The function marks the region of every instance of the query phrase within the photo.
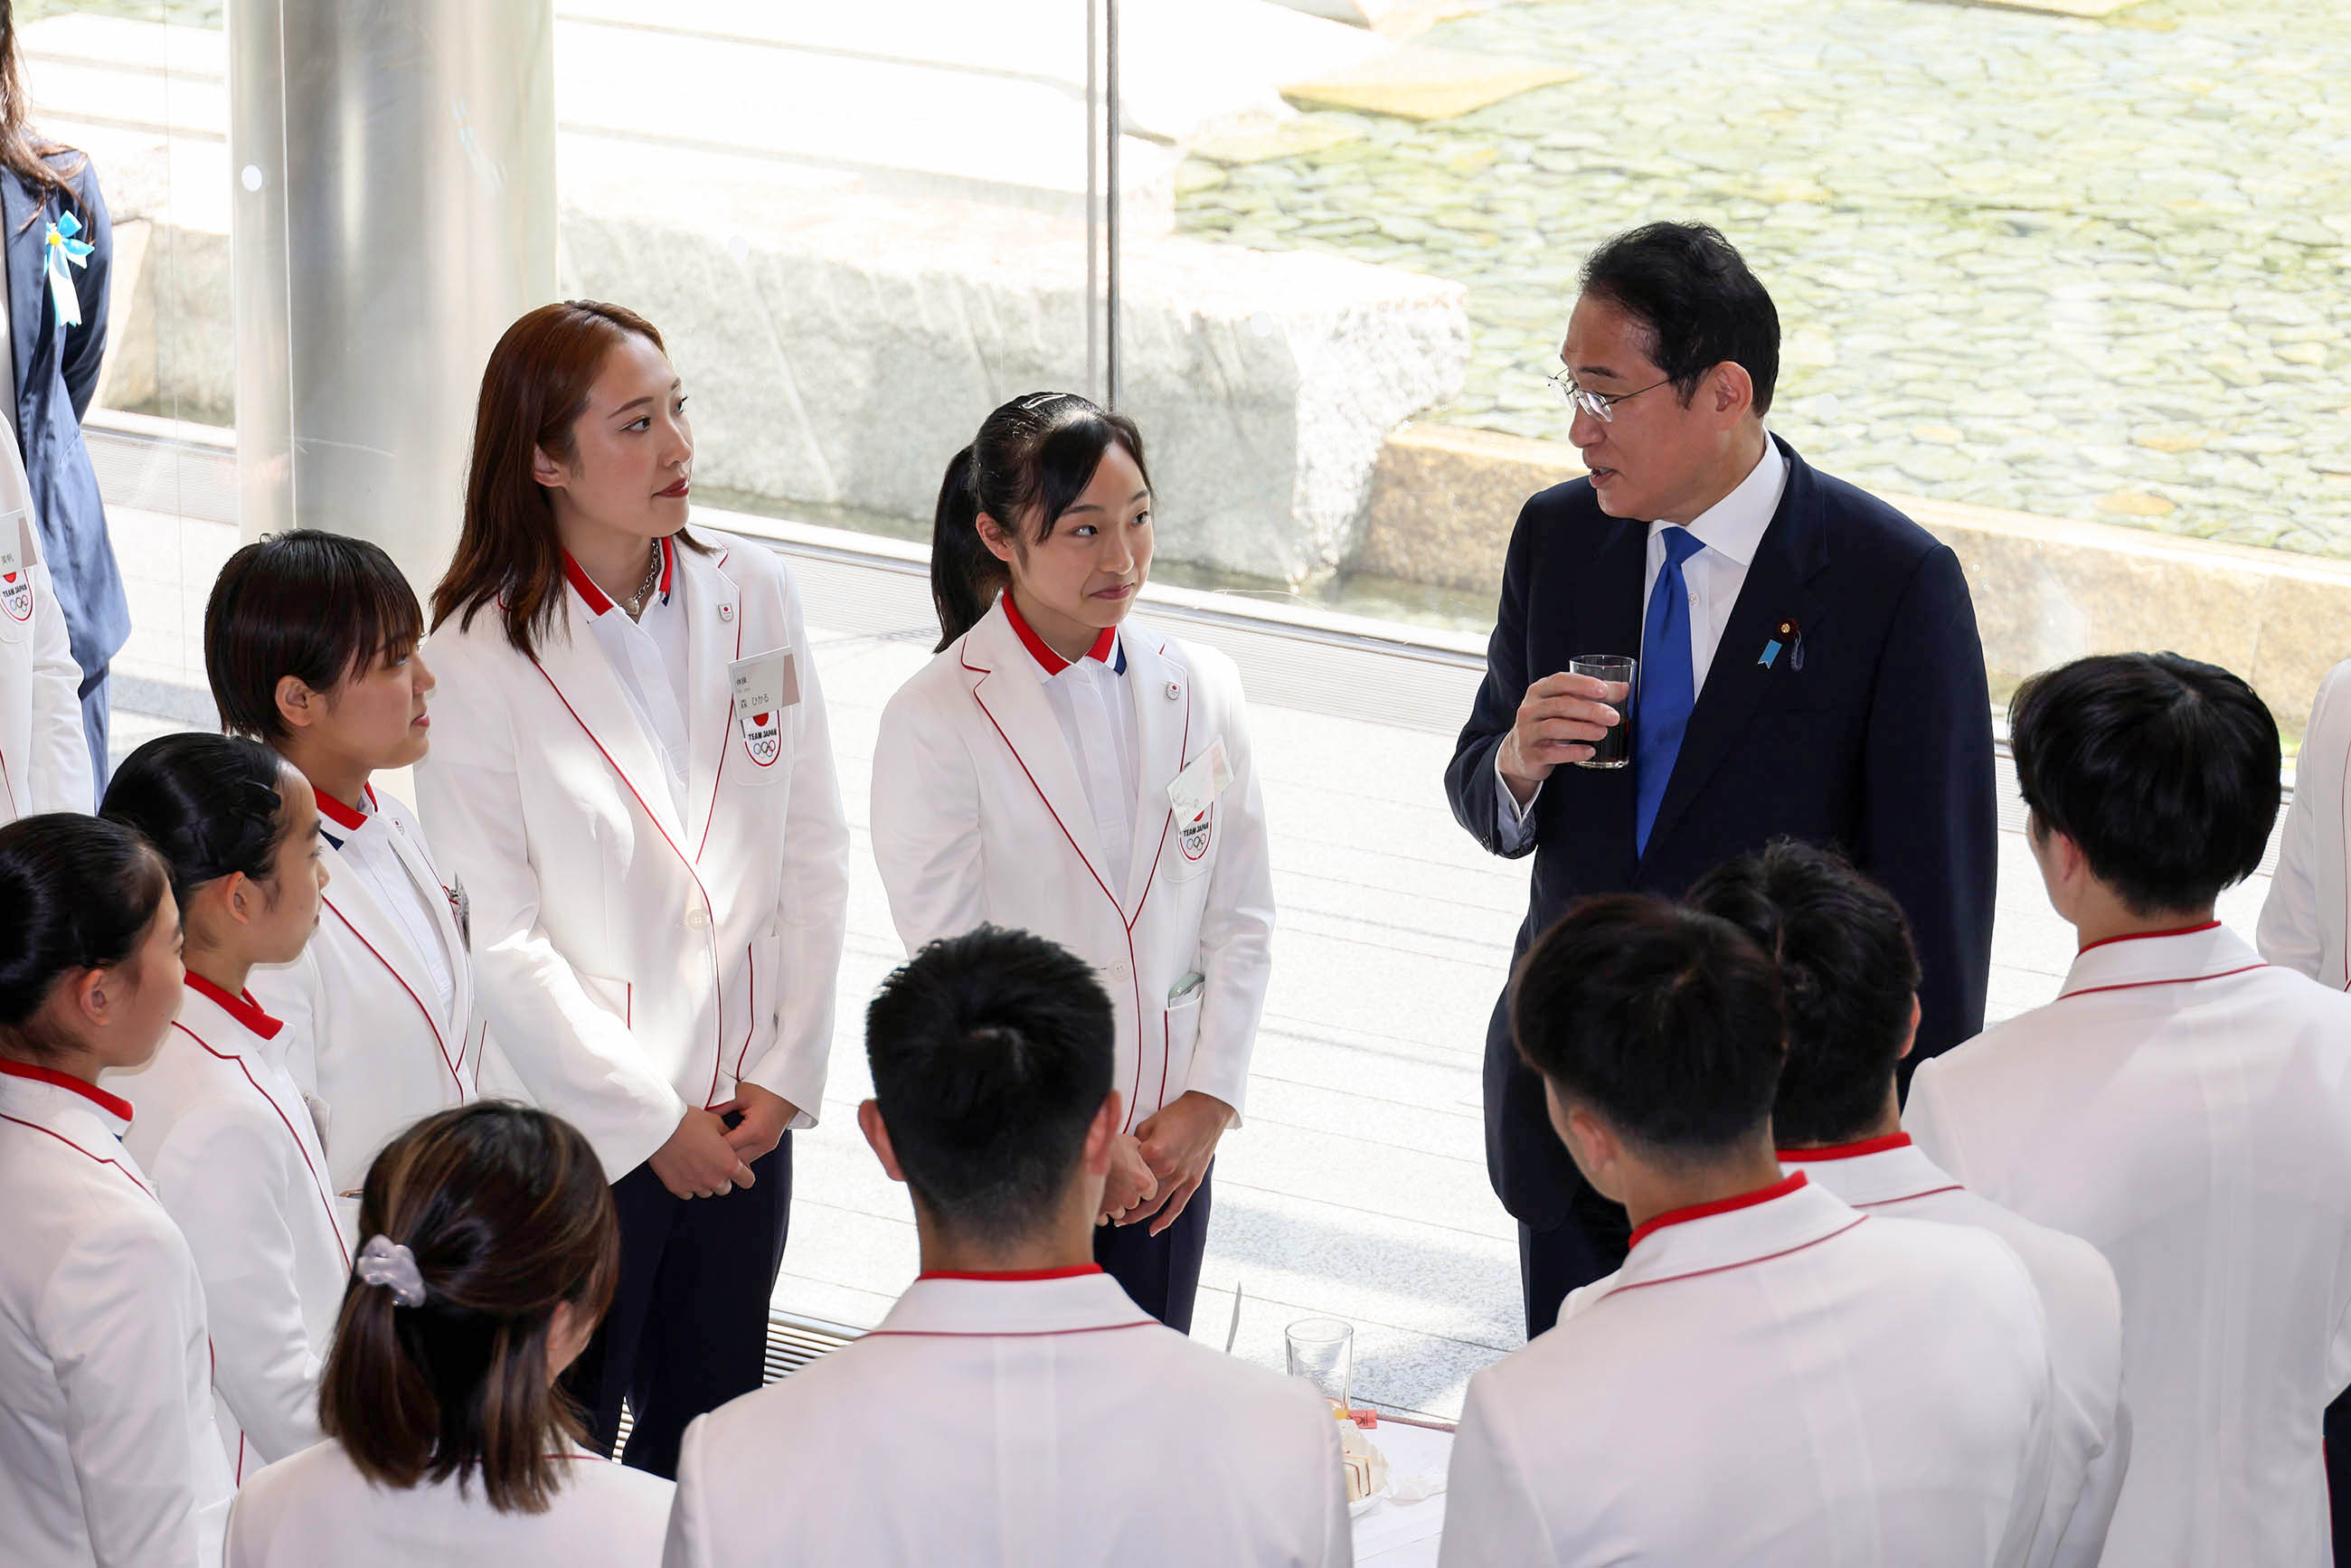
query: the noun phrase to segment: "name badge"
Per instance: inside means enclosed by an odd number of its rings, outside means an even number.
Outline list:
[[[21,508],[0,517],[0,612],[20,623],[30,620],[33,604],[31,569],[37,557],[33,547],[28,513]]]
[[[1190,824],[1204,815],[1212,802],[1231,784],[1234,776],[1225,744],[1220,736],[1212,741],[1207,750],[1183,769],[1167,788],[1168,798],[1179,824]]]
[[[737,723],[750,760],[763,768],[773,767],[780,756],[782,711],[800,702],[793,651],[779,649],[734,661],[729,666]]]

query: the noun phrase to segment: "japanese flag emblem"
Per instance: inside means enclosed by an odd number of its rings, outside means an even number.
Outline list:
[[[1181,829],[1180,849],[1187,861],[1196,862],[1201,860],[1208,851],[1212,837],[1214,807],[1204,809]]]
[[[21,568],[0,574],[0,609],[11,619],[20,622],[29,621],[32,611],[32,584],[29,572]]]
[[[738,709],[738,717],[747,752],[754,763],[763,768],[773,767],[780,756],[780,712],[773,709],[748,712]]]

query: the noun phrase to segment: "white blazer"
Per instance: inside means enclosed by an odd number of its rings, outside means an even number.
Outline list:
[[[358,1471],[340,1442],[330,1440],[276,1463],[249,1479],[238,1493],[227,1527],[226,1563],[236,1568],[652,1568],[659,1563],[674,1489],[671,1481],[574,1449],[566,1483],[545,1513],[500,1513],[490,1506],[478,1481],[425,1481],[405,1491],[371,1484]]]
[[[2256,927],[2259,949],[2270,962],[2298,971],[2339,992],[2351,986],[2351,878],[2346,878],[2347,829],[2346,772],[2351,772],[2351,659],[2327,672],[2314,702],[2296,768],[2294,798],[2286,812],[2276,869]]]
[[[674,551],[689,638],[690,748],[687,811],[680,818],[653,741],[634,716],[619,677],[584,623],[585,601],[567,586],[561,614],[531,659],[511,647],[496,607],[439,627],[427,646],[438,684],[433,752],[415,770],[420,807],[444,869],[462,878],[470,895],[475,983],[496,1044],[536,1101],[582,1128],[613,1181],[643,1163],[672,1135],[687,1109],[725,1103],[742,1081],[776,1092],[799,1110],[794,1128],[815,1124],[828,1072],[836,977],[845,934],[848,842],[818,674],[792,578],[770,549],[719,533],[700,533],[714,552]],[[737,713],[729,664],[788,650],[799,698],[775,716]]]
[[[186,1243],[120,1140],[131,1109],[117,1097],[60,1075],[0,1062],[0,1554],[20,1568],[188,1568],[217,1560],[221,1521],[233,1489],[214,1417],[204,1295]]]
[[[2120,1290],[2133,1453],[2108,1537],[2107,1562],[2140,1568],[2176,1564],[2315,1568],[2331,1561],[2321,1426],[2325,1406],[2351,1382],[2351,999],[2262,961],[2243,941],[2216,924],[2189,932],[2100,943],[2079,954],[2056,1000],[1920,1065],[1904,1121],[1927,1155],[1983,1197],[2095,1245],[2113,1266]]]
[[[91,812],[95,808],[93,771],[78,695],[81,674],[70,653],[64,618],[41,554],[29,498],[14,441],[0,445],[0,826],[24,816],[53,811]]]
[[[191,972],[178,1020],[153,1059],[140,1070],[109,1074],[107,1082],[138,1111],[124,1142],[152,1178],[162,1204],[185,1234],[206,1292],[221,1437],[235,1479],[320,1440],[315,1394],[350,1274],[350,1253],[340,1229],[327,1164],[301,1092],[287,1069],[291,1032],[245,998],[227,998]]]
[[[1002,602],[907,682],[885,706],[875,747],[871,816],[874,854],[899,935],[908,951],[987,923],[1029,931],[1060,943],[1095,967],[1117,1010],[1116,1087],[1127,1097],[1129,1128],[1191,1089],[1240,1109],[1269,976],[1274,909],[1266,825],[1238,673],[1221,653],[1176,642],[1130,617],[1120,632],[1137,723],[1140,787],[1131,875],[1114,891],[1074,761],[1040,681],[1038,666],[1008,622]],[[1176,821],[1168,786],[1221,739],[1231,768],[1230,785],[1193,820]]]
[[[668,1568],[776,1568],[857,1563],[862,1568],[1094,1568],[1120,1563],[1180,1568],[1339,1568],[1353,1559],[1337,1429],[1327,1406],[1310,1386],[1220,1354],[1150,1320],[1107,1275],[1091,1268],[1046,1277],[925,1276],[910,1287],[878,1329],[775,1385],[698,1418],[685,1433],[664,1562]]]
[[[1968,1190],[1918,1150],[1906,1133],[1839,1147],[1781,1152],[1783,1166],[1803,1170],[1811,1181],[1864,1213],[1973,1227],[1997,1235],[2017,1253],[2039,1291],[2049,1335],[2053,1392],[2051,1480],[2042,1526],[2029,1562],[2036,1568],[2096,1568],[2102,1558],[2110,1521],[2128,1464],[2131,1427],[2122,1398],[2122,1328],[2120,1297],[2112,1267],[2089,1243],[2032,1222]]]
[[[247,988],[266,1011],[285,1020],[298,1043],[287,1064],[298,1084],[319,1102],[319,1132],[348,1232],[356,1220],[355,1198],[375,1157],[393,1136],[423,1117],[477,1098],[488,1025],[475,1004],[472,966],[447,882],[436,867],[420,829],[398,799],[371,789],[373,810],[356,829],[323,824],[348,847],[320,841],[330,875],[319,925],[301,959],[253,971]],[[400,916],[386,905],[371,878],[354,867],[351,850],[363,833],[389,848],[408,879],[405,893],[430,923],[449,967],[453,994],[444,1007],[432,973]]]
[[[1864,1216],[1798,1175],[1752,1196],[1666,1215],[1636,1229],[1624,1267],[1567,1297],[1557,1327],[1472,1378],[1451,1460],[1442,1562],[1446,1568],[1736,1563],[1742,1568],[2002,1568],[2026,1561],[2045,1500],[2051,1375],[2038,1295],[2014,1252],[1994,1237],[1949,1226]]]

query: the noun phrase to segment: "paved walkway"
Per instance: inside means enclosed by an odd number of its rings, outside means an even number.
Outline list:
[[[1231,1134],[1218,1163],[1215,1216],[1195,1333],[1221,1345],[1238,1288],[1243,1294],[1236,1352],[1279,1366],[1283,1324],[1307,1315],[1337,1315],[1358,1326],[1358,1388],[1366,1400],[1451,1418],[1472,1372],[1520,1342],[1513,1228],[1488,1188],[1483,1164],[1479,1065],[1484,1029],[1526,893],[1524,865],[1489,858],[1453,823],[1440,788],[1450,740],[1427,732],[1261,706],[1253,727],[1274,835],[1280,922],[1266,1024],[1256,1051],[1247,1125]],[[853,1325],[872,1325],[915,1272],[915,1240],[904,1195],[883,1176],[855,1129],[854,1104],[869,1089],[860,1036],[863,1001],[901,956],[870,856],[866,807],[873,737],[883,703],[927,656],[928,631],[898,637],[812,632],[855,838],[852,894],[832,1072],[820,1126],[798,1137],[795,1216],[778,1304]],[[2001,1017],[2050,998],[2072,951],[2071,936],[2043,904],[2011,801],[2004,834],[1992,1011]],[[2224,913],[2249,932],[2266,877],[2230,895]],[[125,716],[117,739],[125,749],[162,727]]]

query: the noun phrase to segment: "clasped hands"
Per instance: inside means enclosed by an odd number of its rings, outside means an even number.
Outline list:
[[[1143,1122],[1131,1134],[1121,1134],[1114,1145],[1097,1225],[1150,1223],[1150,1235],[1158,1236],[1176,1221],[1200,1186],[1219,1140],[1236,1114],[1229,1104],[1205,1093],[1191,1090]]]
[[[708,1109],[689,1108],[668,1140],[649,1159],[658,1179],[676,1197],[718,1197],[756,1184],[750,1163],[772,1151],[799,1112],[789,1100],[748,1082],[738,1083],[734,1099]],[[739,1111],[740,1120],[728,1129],[724,1117]]]

